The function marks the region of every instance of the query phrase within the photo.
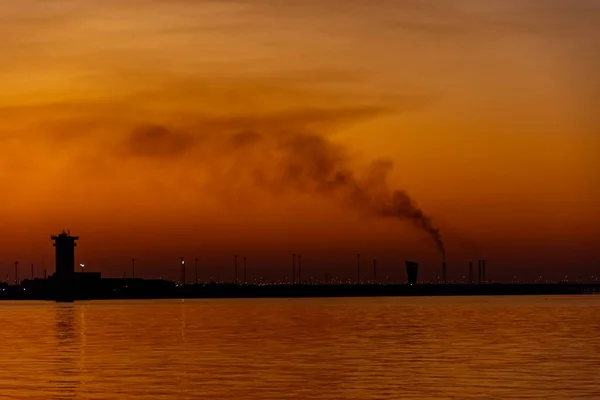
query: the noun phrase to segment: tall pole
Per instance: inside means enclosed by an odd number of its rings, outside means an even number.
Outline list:
[[[482,260],[482,279],[484,283],[487,283],[486,268],[486,261],[484,260]]]
[[[15,266],[15,285],[18,285],[19,280],[18,277],[18,263],[20,262],[16,261],[14,262]]]
[[[375,257],[373,260],[373,282],[376,283],[377,277],[377,260]]]
[[[299,284],[302,284],[301,271],[302,260],[302,256],[300,255],[298,255],[298,280]]]
[[[244,268],[244,284],[247,284],[247,258],[245,255],[243,260],[244,262],[243,266]]]
[[[468,279],[468,283],[471,284],[473,283],[473,265],[472,261],[469,261],[469,270]]]
[[[198,258],[195,258],[195,283],[198,284]]]
[[[237,285],[238,281],[238,269],[237,258],[238,258],[237,254],[235,255],[234,256],[234,264],[235,282]]]
[[[295,263],[296,255],[295,252],[292,256],[292,285],[295,285],[295,277],[296,273],[295,272]]]
[[[186,277],[186,271],[184,257],[180,257],[181,263],[181,284],[184,285],[185,285]]]
[[[356,283],[357,285],[360,284],[360,254],[357,254],[357,278]]]
[[[31,264],[31,280],[35,279],[34,278],[34,264]]]
[[[135,278],[135,258],[132,258],[132,278],[136,279]]]

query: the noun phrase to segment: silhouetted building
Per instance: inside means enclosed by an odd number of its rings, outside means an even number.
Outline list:
[[[406,267],[408,278],[408,282],[410,285],[414,285],[417,283],[418,271],[418,264],[414,262],[410,261],[406,261]]]
[[[56,236],[52,236],[51,239],[55,241],[53,245],[56,249],[56,271],[55,275],[58,277],[69,277],[73,275],[75,271],[75,264],[74,251],[77,244],[74,242],[80,238],[76,236],[72,236],[68,233],[63,231],[62,233]]]

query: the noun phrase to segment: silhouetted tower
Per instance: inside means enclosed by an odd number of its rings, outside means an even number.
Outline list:
[[[485,283],[487,283],[486,268],[486,264],[485,260],[482,260],[482,281]]]
[[[357,254],[357,276],[356,283],[357,285],[360,284],[360,254]]]
[[[17,285],[19,284],[18,271],[18,266],[19,262],[17,261],[14,262],[15,268],[15,285]]]
[[[295,282],[295,278],[296,274],[295,269],[295,264],[296,254],[292,254],[292,283],[294,286]]]
[[[74,250],[77,245],[75,241],[80,238],[76,236],[72,236],[68,233],[64,231],[58,235],[50,237],[54,241],[53,245],[56,249],[55,265],[56,271],[55,276],[62,278],[73,276],[75,271],[75,265]]]
[[[409,285],[416,285],[417,281],[418,273],[418,264],[414,262],[410,261],[406,261],[406,268],[408,277],[408,281]]]
[[[302,266],[302,256],[300,255],[298,255],[298,280],[299,284],[302,284],[301,270]]]
[[[443,261],[442,266],[442,280],[445,285],[447,282],[447,274],[446,263],[447,262]]]
[[[135,258],[132,258],[132,278],[135,278]]]
[[[375,283],[377,279],[377,260],[375,257],[373,260],[373,282]]]
[[[471,284],[473,283],[473,265],[472,261],[469,261],[469,266],[468,279],[468,283]]]
[[[247,284],[247,257],[245,257],[243,258],[244,264],[243,262],[244,274],[244,284]]]
[[[181,284],[184,285],[186,284],[186,269],[184,257],[180,257],[181,263],[181,276],[180,281],[181,279]]]
[[[198,284],[198,258],[196,258],[194,259],[195,263],[195,284]]]
[[[31,280],[35,279],[34,278],[34,264],[31,264]]]

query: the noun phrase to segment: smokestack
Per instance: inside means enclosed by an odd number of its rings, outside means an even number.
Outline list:
[[[357,285],[360,284],[360,254],[357,254],[357,278],[356,283]]]
[[[472,284],[473,282],[473,265],[472,261],[469,261],[469,271],[468,280],[469,284]]]
[[[295,285],[295,276],[296,274],[295,269],[295,265],[296,253],[292,254],[292,285]]]
[[[300,255],[298,255],[298,280],[299,284],[302,284],[301,272],[302,260],[302,256]]]
[[[447,282],[446,267],[446,263],[447,262],[443,261],[442,266],[442,279],[444,284],[448,283]]]
[[[406,267],[408,278],[408,284],[411,285],[416,285],[417,281],[418,273],[418,264],[414,262],[410,261],[406,261]]]
[[[377,277],[377,261],[375,257],[373,260],[373,282],[376,283]]]

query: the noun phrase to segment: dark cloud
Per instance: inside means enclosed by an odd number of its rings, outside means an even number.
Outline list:
[[[130,153],[135,156],[150,157],[171,157],[180,155],[186,152],[195,142],[193,136],[174,131],[163,126],[157,125],[150,125],[139,127],[132,132],[126,139],[126,145]]]
[[[250,146],[256,144],[261,141],[262,135],[254,131],[245,131],[232,135],[231,142],[234,147],[241,147]]]
[[[313,134],[297,134],[280,142],[277,147],[281,154],[273,170],[282,172],[276,184],[284,186],[289,185],[299,190],[332,198],[350,209],[370,215],[382,218],[395,219],[408,222],[431,237],[441,255],[445,258],[445,249],[439,230],[433,223],[431,218],[422,210],[404,189],[389,189],[388,178],[393,166],[389,160],[375,160],[367,172],[357,170],[345,147],[335,143],[322,136]]]
[[[240,180],[249,176],[252,185],[265,189],[270,193],[294,192],[323,197],[351,211],[378,218],[393,219],[409,223],[429,236],[442,256],[446,255],[440,232],[431,219],[417,204],[405,190],[389,188],[388,177],[393,168],[391,161],[383,159],[372,161],[365,170],[356,166],[360,164],[351,156],[347,147],[328,138],[330,132],[341,123],[355,122],[376,114],[375,109],[298,110],[282,113],[234,116],[222,118],[198,118],[191,131],[152,125],[137,129],[125,140],[133,155],[158,158],[183,156],[187,152],[193,152],[197,161],[196,167],[212,177],[211,183],[201,189],[219,195],[223,184],[238,189]],[[201,142],[193,132],[203,132]]]
[[[180,127],[167,126],[167,124],[149,123],[139,124],[124,137],[123,144],[129,155],[151,158],[158,158],[182,156],[194,149],[206,150],[208,158],[216,158],[219,154],[230,153],[235,150],[259,144],[272,143],[272,138],[293,138],[297,132],[330,132],[343,125],[379,115],[388,110],[378,107],[358,107],[354,108],[306,109],[248,114],[235,114],[222,116],[194,115],[185,117],[185,123]]]

